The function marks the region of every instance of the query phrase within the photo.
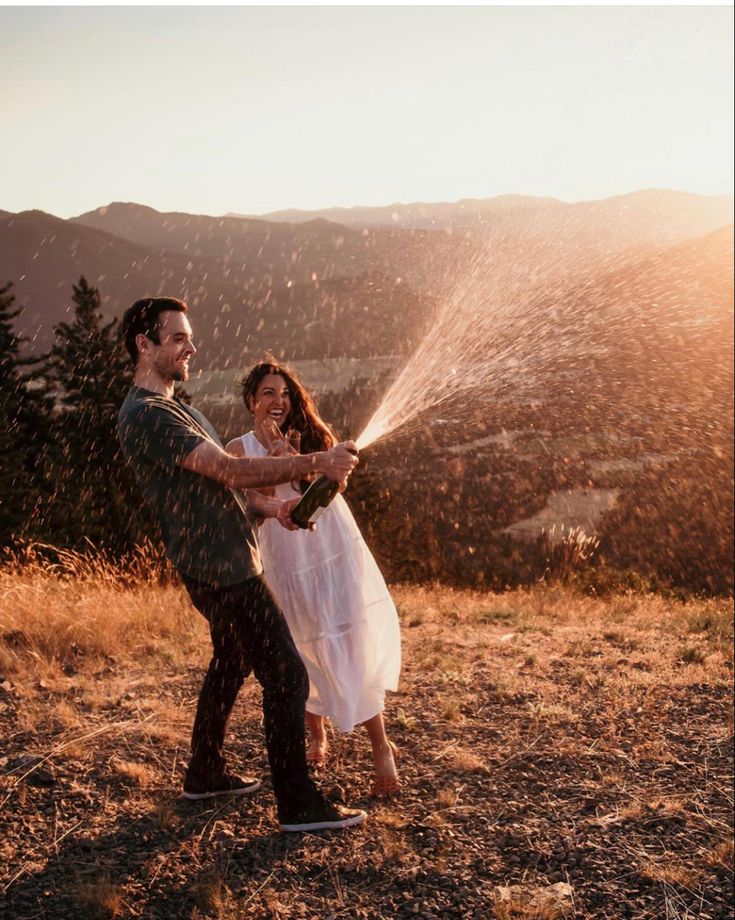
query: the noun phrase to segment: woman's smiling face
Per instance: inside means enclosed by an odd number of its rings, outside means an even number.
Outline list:
[[[255,396],[250,406],[253,417],[255,429],[260,428],[267,419],[273,419],[280,428],[284,425],[291,409],[291,403],[288,386],[284,378],[278,374],[267,374],[259,384]]]

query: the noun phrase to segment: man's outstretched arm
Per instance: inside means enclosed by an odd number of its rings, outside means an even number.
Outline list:
[[[352,441],[329,450],[310,454],[273,457],[233,457],[212,441],[202,441],[180,462],[183,468],[211,478],[231,488],[244,490],[275,485],[301,479],[311,473],[319,472],[336,481],[343,481],[359,461],[351,451],[355,449]]]

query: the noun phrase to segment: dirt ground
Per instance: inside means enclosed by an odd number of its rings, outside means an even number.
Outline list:
[[[367,825],[344,833],[278,834],[262,737],[259,688],[250,678],[236,706],[228,736],[232,765],[263,777],[263,788],[253,798],[190,803],[178,798],[195,702],[206,658],[204,631],[184,654],[163,638],[153,651],[36,662],[22,635],[5,631],[3,642],[17,651],[15,668],[0,676],[0,917],[15,920],[270,918],[395,920],[399,918],[608,918],[724,920],[733,916],[733,761],[731,605],[724,602],[682,603],[649,598],[584,599],[553,588],[494,596],[436,588],[397,589],[404,641],[402,688],[389,699],[387,714],[392,736],[400,748],[401,794],[387,802],[371,800],[369,746],[364,732],[332,737],[331,758],[319,781],[332,795],[369,810]],[[538,890],[561,882],[570,886],[563,900],[530,900]]]

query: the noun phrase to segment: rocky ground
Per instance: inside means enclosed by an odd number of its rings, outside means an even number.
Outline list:
[[[0,917],[15,920],[255,918],[366,918],[607,918],[724,920],[733,916],[732,679],[728,605],[640,599],[584,600],[562,591],[485,595],[426,588],[396,591],[403,625],[405,663],[401,691],[390,698],[388,717],[399,750],[403,790],[391,801],[370,800],[370,757],[364,732],[332,738],[331,760],[320,781],[336,796],[370,811],[366,826],[340,833],[282,835],[277,832],[262,737],[258,686],[249,680],[236,707],[229,737],[233,765],[266,778],[256,797],[191,804],[178,798],[191,720],[206,653],[204,641],[183,660],[161,643],[157,654],[70,658],[56,668],[31,661],[0,677]],[[5,634],[6,645],[22,644],[22,636]]]

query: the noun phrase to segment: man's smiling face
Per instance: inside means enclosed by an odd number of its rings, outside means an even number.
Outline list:
[[[156,329],[159,344],[148,338],[150,359],[153,367],[164,380],[183,382],[189,379],[189,360],[197,352],[192,339],[192,330],[185,313],[174,311],[164,311],[160,316]]]

